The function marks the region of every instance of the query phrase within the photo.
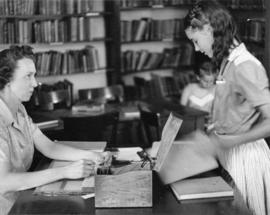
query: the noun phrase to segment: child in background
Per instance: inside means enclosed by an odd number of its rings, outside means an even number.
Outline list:
[[[216,70],[213,64],[209,61],[204,61],[200,66],[197,73],[197,78],[198,82],[196,83],[191,83],[187,85],[184,89],[182,94],[180,103],[185,106],[187,106],[204,111],[208,112],[209,114],[207,117],[206,123],[206,127],[211,124],[211,111],[214,97],[215,89],[215,80]]]

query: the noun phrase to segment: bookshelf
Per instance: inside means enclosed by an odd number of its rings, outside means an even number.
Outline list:
[[[192,44],[185,39],[184,33],[181,29],[181,22],[194,0],[73,0],[11,0],[0,0],[0,27],[4,30],[0,31],[0,50],[7,48],[11,44],[29,44],[34,48],[34,52],[45,56],[46,68],[54,68],[44,73],[39,72],[37,79],[43,83],[52,83],[66,79],[74,83],[74,93],[83,88],[95,88],[113,84],[122,84],[134,86],[134,77],[140,77],[150,81],[152,73],[167,77],[174,77],[181,79],[181,88],[191,79],[194,68],[193,61],[197,62],[197,54],[193,57],[193,52],[183,50],[192,48]],[[265,0],[246,1],[219,0],[231,9],[239,24],[243,40],[255,55],[259,56],[268,71],[270,67],[270,2]],[[63,71],[56,66],[60,62],[49,55],[57,56],[72,55],[76,60],[78,56],[84,56],[84,49],[90,46],[94,48],[94,52],[99,64],[88,68],[71,69],[71,72]],[[50,67],[47,58],[54,59]],[[75,64],[83,65],[82,61],[75,60]],[[185,63],[180,59],[190,59]],[[158,25],[161,30],[150,30],[155,29]],[[166,63],[166,57],[172,61]],[[89,24],[90,28],[81,27]],[[257,29],[250,34],[250,29]],[[238,1],[238,5],[233,3]]]
[[[173,1],[165,1],[161,0],[157,1],[152,0],[146,1],[142,1],[138,0],[134,1],[126,0],[121,0],[118,5],[119,9],[120,35],[120,59],[121,64],[120,68],[122,81],[127,85],[134,85],[134,77],[143,78],[148,81],[152,80],[152,74],[158,75],[165,78],[173,76],[174,72],[180,72],[187,66],[192,67],[194,58],[194,52],[192,44],[185,38],[183,27],[183,19],[189,8],[192,1],[186,1],[177,0]]]
[[[269,78],[270,76],[269,70],[270,68],[270,60],[269,62],[270,54],[270,29],[269,31],[270,23],[270,2],[266,0],[255,0],[239,1],[223,0],[219,0],[229,8],[236,20],[238,24],[241,39],[245,43],[247,47],[255,56],[259,58],[264,65],[267,72]]]
[[[237,5],[230,3],[230,2],[226,4],[232,13],[238,25],[240,37],[252,54],[253,54],[266,66],[267,61],[265,55],[265,42],[266,34],[265,36],[266,28],[266,18],[265,20],[266,12],[266,7],[263,0],[255,0],[252,5],[248,0],[245,4]]]
[[[12,44],[16,44],[21,45],[26,44],[32,46],[36,55],[37,81],[42,83],[51,84],[66,79],[73,83],[73,91],[76,99],[78,89],[102,87],[108,85],[107,73],[112,71],[107,64],[107,45],[113,41],[107,36],[106,27],[106,23],[111,14],[106,5],[106,0],[41,0],[26,0],[28,1],[14,0],[10,1],[4,0],[0,0],[0,26],[2,30],[0,33],[0,50],[7,48]]]
[[[191,74],[194,67],[187,67],[187,66],[176,68],[165,68],[159,65],[152,68],[146,65],[142,68],[137,68],[133,66],[139,61],[138,59],[141,54],[148,56],[152,54],[162,53],[165,48],[176,48],[180,43],[187,44],[183,36],[177,38],[163,39],[151,38],[151,33],[142,36],[139,31],[132,31],[132,23],[129,27],[133,20],[134,26],[138,25],[143,27],[156,20],[165,19],[183,18],[190,6],[194,1],[190,0],[186,1],[180,0],[170,1],[156,0],[142,1],[122,0],[118,2],[120,29],[119,37],[121,38],[119,42],[121,55],[120,58],[121,68],[119,65],[120,76],[125,84],[130,85],[134,85],[133,78],[136,76],[145,78],[147,80],[151,80],[151,72],[168,76],[180,77],[183,81],[183,86],[188,80],[192,79]],[[270,29],[270,2],[263,0],[234,1],[230,0],[218,0],[230,10],[235,17],[240,31],[241,38],[251,52],[260,59],[268,71],[270,68]],[[131,33],[130,35],[126,34],[123,39],[123,32],[127,28]],[[200,60],[200,57],[195,56],[195,61]],[[183,75],[187,77],[182,78]],[[145,53],[147,51],[150,53]]]

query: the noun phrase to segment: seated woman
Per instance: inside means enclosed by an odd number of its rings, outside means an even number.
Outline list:
[[[37,83],[35,78],[36,70],[34,60],[34,55],[30,46],[11,46],[10,48],[0,52],[0,179],[0,215],[7,214],[16,199],[18,191],[28,189],[61,179],[65,178],[74,179],[86,177],[93,173],[95,164],[105,163],[109,157],[107,153],[99,153],[87,150],[81,150],[55,143],[46,137],[32,121],[21,102],[24,102],[29,100]],[[54,159],[73,161],[68,165],[63,167],[55,168],[32,172],[27,172],[31,164],[34,151],[34,147],[47,157]]]
[[[197,75],[198,83],[191,83],[186,86],[183,91],[180,102],[182,105],[192,107],[209,113],[211,112],[212,104],[214,98],[215,86],[214,84],[216,71],[214,67],[211,62],[207,61],[205,61],[200,65],[199,70]]]

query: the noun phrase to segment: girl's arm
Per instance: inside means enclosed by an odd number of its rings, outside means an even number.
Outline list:
[[[259,107],[258,108],[262,115],[262,120],[250,130],[247,132],[239,134],[231,135],[219,135],[215,133],[212,134],[211,137],[213,140],[218,142],[222,148],[229,148],[246,143],[250,142],[270,136],[270,104],[266,104]]]

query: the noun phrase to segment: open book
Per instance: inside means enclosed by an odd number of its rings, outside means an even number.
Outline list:
[[[170,186],[176,197],[179,201],[189,200],[200,199],[219,198],[226,197],[233,197],[234,193],[232,187],[225,182],[220,176],[215,176],[217,177],[196,178],[192,179],[187,179],[176,182],[171,184]]]

